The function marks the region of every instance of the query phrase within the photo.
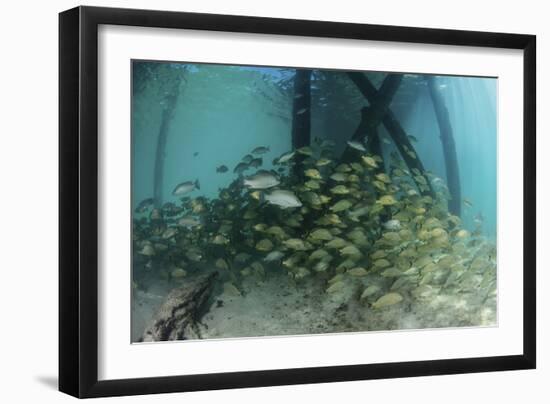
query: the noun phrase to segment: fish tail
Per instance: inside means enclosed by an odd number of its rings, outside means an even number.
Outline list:
[[[195,187],[200,190],[200,183],[198,179],[196,179],[195,183]]]

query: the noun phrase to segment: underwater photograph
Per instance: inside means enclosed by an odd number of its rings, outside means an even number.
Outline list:
[[[492,326],[497,326],[497,77],[482,77],[285,67],[209,64],[185,62],[135,60],[131,62],[132,221],[131,316],[131,342],[144,342]]]

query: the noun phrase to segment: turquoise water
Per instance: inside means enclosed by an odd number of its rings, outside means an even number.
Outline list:
[[[497,78],[396,74],[318,70],[304,71],[288,68],[134,61],[132,67],[132,202],[134,210],[133,245],[133,283],[134,287],[133,340],[137,341],[168,292],[177,290],[202,307],[190,316],[198,321],[190,335],[174,330],[175,339],[296,334],[315,332],[357,331],[456,326],[493,325],[496,319]],[[356,80],[358,75],[382,93],[396,83],[386,111],[377,100],[370,104]],[[276,303],[286,298],[302,302],[293,310],[298,322],[289,324],[287,311],[277,312]],[[169,331],[160,337],[151,330],[144,340],[173,339]],[[218,279],[205,281],[202,275],[216,272]],[[233,172],[240,163],[246,167],[245,172]],[[309,314],[311,310],[322,311],[317,318]],[[195,290],[208,291],[196,297]]]
[[[437,81],[448,109],[455,140],[459,164],[462,194],[472,202],[473,206],[464,210],[462,218],[468,228],[474,228],[473,218],[480,213],[484,218],[484,230],[486,235],[494,237],[496,233],[497,161],[497,110],[496,106],[497,80],[492,78],[454,77],[438,76]],[[420,91],[418,98],[408,114],[403,117],[402,123],[408,133],[418,134],[417,150],[427,168],[440,177],[446,179],[443,154],[439,148],[439,129],[434,115],[432,102],[427,91]]]
[[[171,193],[173,187],[183,179],[200,180],[201,188],[199,194],[214,198],[219,187],[227,186],[235,177],[232,170],[244,156],[257,146],[268,145],[271,151],[263,156],[265,169],[273,168],[271,161],[291,148],[292,87],[293,69],[186,64],[170,66],[184,78],[179,86],[180,92],[169,128],[164,162],[165,166],[163,201],[178,201]],[[497,80],[493,78],[438,76],[437,83],[449,112],[458,158],[462,195],[472,202],[473,207],[464,206],[462,218],[468,228],[474,229],[474,216],[481,214],[484,220],[483,232],[493,238],[496,233],[496,153],[497,149],[496,102]],[[345,80],[341,72],[324,71],[322,77],[312,78],[311,137],[329,138],[337,142],[335,149],[340,152],[358,124],[360,109],[368,103],[356,88]],[[157,138],[162,116],[164,87],[174,85],[172,77],[164,71],[160,78],[148,81],[146,88],[133,96],[132,136],[134,152],[133,177],[133,202],[135,207],[142,200],[152,196]],[[391,105],[397,105],[396,115],[406,132],[416,137],[415,147],[426,168],[442,179],[446,179],[444,159],[439,138],[439,129],[427,86],[416,84],[417,76],[409,81],[406,76]],[[216,173],[215,168],[223,164],[231,169],[226,173]],[[380,84],[383,74],[371,73],[375,83]],[[150,62],[134,62],[150,68],[158,64]],[[388,137],[383,125],[380,134]]]

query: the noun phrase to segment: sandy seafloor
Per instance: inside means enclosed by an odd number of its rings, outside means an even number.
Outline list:
[[[488,326],[496,325],[496,297],[487,297],[487,291],[473,288],[468,291],[459,291],[434,288],[420,298],[405,290],[398,290],[405,298],[398,304],[376,309],[370,304],[388,290],[363,300],[358,299],[364,286],[375,282],[389,289],[390,281],[371,276],[349,282],[349,287],[337,293],[326,293],[326,281],[313,277],[302,281],[296,285],[281,273],[270,271],[262,278],[252,276],[247,278],[239,285],[240,295],[224,291],[221,284],[214,290],[210,304],[201,319],[199,328],[202,338],[250,337],[344,332],[355,331],[414,329],[449,327]],[[134,291],[132,309],[132,341],[137,341],[168,293],[177,283],[156,283],[146,291]]]

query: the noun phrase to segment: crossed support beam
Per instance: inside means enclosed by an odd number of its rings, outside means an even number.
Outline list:
[[[347,72],[348,76],[371,105],[362,110],[362,120],[354,135],[355,140],[361,139],[362,136],[368,135],[369,139],[367,145],[374,153],[376,147],[380,150],[377,128],[383,124],[409,169],[417,169],[426,180],[429,189],[421,193],[435,198],[435,193],[428,178],[424,167],[422,163],[418,158],[417,154],[406,133],[399,123],[389,106],[401,82],[402,78],[402,74],[387,74],[379,91],[364,74],[359,72]],[[413,177],[418,188],[423,190],[423,184]]]
[[[378,91],[366,75],[360,72],[347,72],[348,76],[370,104],[361,110],[361,121],[351,139],[361,141],[367,137],[366,149],[383,158],[378,130],[379,126],[383,124],[403,159],[410,170],[416,169],[426,181],[428,187],[413,176],[415,183],[423,195],[436,196],[425,169],[405,131],[400,124],[391,110],[390,105],[401,83],[403,75],[399,74],[388,74]],[[439,94],[434,89],[433,82],[428,77],[428,83],[438,121],[446,164],[447,180],[451,197],[449,204],[449,211],[454,214],[460,216],[460,186],[456,153],[453,137],[447,110]],[[294,91],[292,139],[294,149],[310,144],[310,92],[311,70],[297,70],[294,85]],[[357,151],[349,147],[343,152],[342,161],[348,161],[353,160]],[[300,167],[299,161],[296,167]]]
[[[367,138],[366,150],[383,158],[378,129],[400,84],[402,79],[402,75],[388,75],[385,79],[376,95],[376,101],[372,103],[367,107],[363,107],[361,111],[361,120],[359,125],[351,139],[363,143],[363,139]],[[343,161],[349,161],[354,158],[358,152],[354,149],[348,147],[344,152]]]

